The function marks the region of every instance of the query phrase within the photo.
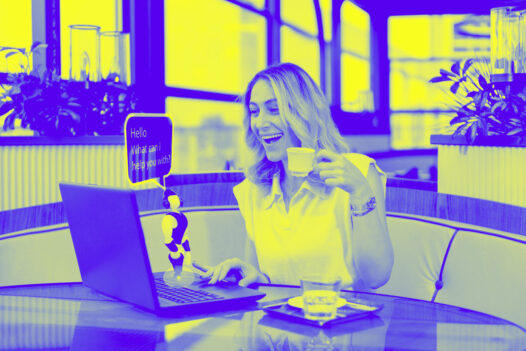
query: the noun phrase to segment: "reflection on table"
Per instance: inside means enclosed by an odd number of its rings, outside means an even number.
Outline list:
[[[235,310],[204,315],[188,315],[175,318],[162,318],[127,304],[113,300],[79,284],[57,284],[51,285],[0,289],[0,349],[27,349],[122,350],[133,348],[143,350],[330,350],[366,349],[371,350],[397,349],[406,350],[526,350],[526,331],[502,319],[456,307],[402,298],[363,293],[344,292],[342,297],[384,304],[384,308],[372,316],[324,329],[270,317],[256,306],[250,310]],[[299,288],[278,286],[260,286],[267,296],[259,303],[259,307],[270,302],[300,294]]]

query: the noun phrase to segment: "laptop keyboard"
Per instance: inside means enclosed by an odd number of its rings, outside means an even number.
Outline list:
[[[218,300],[224,299],[224,297],[219,295],[214,294],[207,291],[199,290],[195,290],[184,287],[178,286],[176,287],[165,284],[162,278],[155,278],[155,283],[158,296],[168,300],[183,304],[184,303],[188,303]]]

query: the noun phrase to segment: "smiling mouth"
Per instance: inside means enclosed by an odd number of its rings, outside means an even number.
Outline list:
[[[270,135],[262,136],[262,139],[266,142],[264,143],[270,144],[274,143],[281,139],[283,135],[283,133],[278,133]]]

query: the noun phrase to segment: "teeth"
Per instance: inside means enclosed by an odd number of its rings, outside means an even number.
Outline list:
[[[278,134],[275,134],[263,136],[261,137],[265,140],[269,140],[277,138],[279,138],[284,134],[280,133],[276,133]]]

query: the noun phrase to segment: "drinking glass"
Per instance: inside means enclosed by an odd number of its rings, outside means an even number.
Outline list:
[[[316,320],[329,320],[335,318],[337,313],[337,305],[341,283],[340,277],[331,275],[309,275],[301,277],[301,285],[303,293],[303,307],[305,318]]]
[[[75,24],[69,26],[70,30],[70,79],[77,81],[87,81],[87,80],[95,82],[100,80],[100,41],[99,36],[100,30],[100,26]]]

